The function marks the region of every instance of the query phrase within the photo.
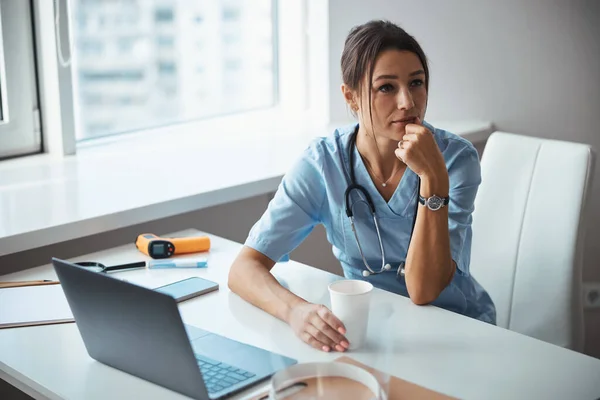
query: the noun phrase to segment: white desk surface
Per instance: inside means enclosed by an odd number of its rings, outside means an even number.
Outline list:
[[[242,129],[229,131],[217,126],[203,130],[170,128],[173,132],[163,132],[160,136],[150,133],[105,144],[90,146],[78,150],[78,155],[55,159],[49,155],[39,155],[0,162],[0,256],[23,251],[155,220],[274,192],[284,174],[314,137],[330,135],[334,127],[303,127],[299,125],[274,125],[249,134]],[[433,122],[436,127],[446,129],[476,143],[484,142],[492,131],[492,124],[484,121]]]
[[[406,298],[376,289],[374,293],[366,348],[345,354],[361,362],[420,385],[460,398],[473,399],[596,399],[600,397],[600,360],[430,306],[423,307],[415,306]],[[38,399],[172,399],[184,397],[173,392],[104,365],[90,358],[87,354],[75,324],[56,325],[0,330],[0,377]],[[242,245],[213,236],[208,269],[193,270],[141,270],[118,273],[119,277],[149,287],[155,287],[192,276],[200,276],[219,282],[220,290],[183,303],[179,307],[185,322],[228,337],[292,357],[302,362],[334,359],[341,354],[317,351],[297,339],[287,325],[250,305],[227,289],[228,268]],[[274,274],[294,292],[313,302],[329,305],[327,284],[340,277],[294,262],[276,265]],[[145,258],[130,244],[121,247],[77,258],[73,261],[92,260],[109,264]],[[48,265],[0,277],[0,280],[55,279],[53,269]],[[267,384],[262,384],[237,396],[244,397]],[[200,234],[194,229],[172,235]]]

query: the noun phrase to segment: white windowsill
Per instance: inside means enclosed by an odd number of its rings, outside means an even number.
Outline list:
[[[160,134],[149,133],[82,146],[77,155],[59,158],[47,154],[0,162],[0,256],[129,226],[268,193],[275,191],[283,175],[313,137],[326,135],[332,132],[330,128],[271,123],[267,126],[262,122],[255,127],[239,126],[224,130],[217,124],[201,133],[197,128],[186,126],[162,129]],[[461,135],[476,144],[485,142],[493,130],[491,123],[482,121],[432,122],[433,125]]]

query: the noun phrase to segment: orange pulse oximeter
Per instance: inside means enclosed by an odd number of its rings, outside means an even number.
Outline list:
[[[210,248],[210,238],[205,236],[174,238],[162,238],[152,234],[142,234],[137,237],[135,244],[139,251],[155,259],[160,259],[167,258],[175,254],[182,254],[208,251]]]

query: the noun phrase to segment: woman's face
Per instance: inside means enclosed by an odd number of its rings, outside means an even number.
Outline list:
[[[368,81],[368,72],[363,80],[361,93],[352,93],[352,99],[351,108],[354,104],[361,125],[367,128],[370,135],[374,133],[379,137],[386,138],[399,142],[405,134],[405,126],[410,123],[414,123],[416,116],[423,120],[427,104],[427,92],[425,82],[426,78],[423,66],[417,55],[411,52],[391,49],[379,54],[375,61],[371,85]],[[371,104],[373,123],[371,126],[371,118],[369,110],[369,90],[371,90]],[[350,100],[347,90],[343,89],[346,99]]]

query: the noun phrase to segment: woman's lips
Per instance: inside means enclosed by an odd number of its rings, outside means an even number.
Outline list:
[[[404,126],[411,123],[415,123],[416,119],[416,117],[412,117],[410,118],[405,118],[401,120],[393,121],[392,124],[396,126]]]

